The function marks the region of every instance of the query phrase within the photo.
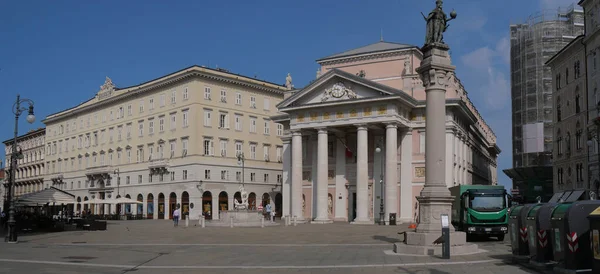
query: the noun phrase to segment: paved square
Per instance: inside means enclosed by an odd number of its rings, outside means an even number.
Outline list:
[[[470,271],[477,273],[535,273],[517,266],[505,264],[505,260],[510,258],[510,248],[506,242],[491,241],[478,243],[486,252],[444,260],[425,256],[411,256],[389,255],[393,243],[402,240],[398,232],[405,230],[405,226],[360,226],[343,223],[323,225],[308,224],[259,228],[223,228],[211,227],[201,228],[196,222],[190,223],[190,227],[174,227],[169,221],[119,221],[109,222],[108,231],[82,231],[20,236],[18,244],[0,243],[0,273],[102,273],[164,273],[169,271],[176,273],[373,273],[462,273]]]

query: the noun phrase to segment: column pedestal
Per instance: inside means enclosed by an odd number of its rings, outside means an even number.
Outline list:
[[[442,245],[435,245],[434,241],[442,236],[441,214],[446,214],[451,221],[451,207],[455,197],[451,196],[445,180],[446,142],[445,134],[446,126],[446,100],[445,95],[448,83],[452,76],[455,68],[452,64],[448,53],[449,47],[444,44],[437,43],[423,46],[424,59],[417,71],[421,75],[426,94],[426,119],[425,169],[425,185],[417,199],[419,203],[419,222],[415,232],[407,232],[405,242],[394,244],[394,252],[404,254],[413,254],[438,256],[442,254]],[[462,232],[456,232],[450,223],[450,255],[461,255],[478,252],[477,244],[466,244],[466,234]]]

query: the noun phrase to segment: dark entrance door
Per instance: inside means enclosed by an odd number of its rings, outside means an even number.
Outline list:
[[[356,192],[353,192],[352,195],[352,220],[350,221],[354,221],[355,218],[356,220],[356,211],[357,197]]]

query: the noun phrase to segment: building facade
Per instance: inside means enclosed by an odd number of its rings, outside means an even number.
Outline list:
[[[46,186],[58,184],[77,197],[76,212],[88,210],[98,214],[121,213],[138,214],[151,219],[171,219],[174,208],[180,206],[184,215],[189,214],[190,219],[197,219],[202,215],[209,219],[218,219],[220,210],[233,209],[234,198],[240,199],[240,187],[243,183],[252,208],[271,202],[276,210],[281,211],[282,143],[278,135],[283,135],[283,128],[269,118],[277,112],[275,107],[283,98],[286,87],[224,71],[195,66],[132,87],[117,88],[108,77],[96,95],[90,100],[72,108],[50,115],[43,121],[47,126],[46,147]],[[122,208],[109,205],[98,206],[83,204],[85,200],[114,198],[119,195],[142,203]]]
[[[272,118],[285,126],[283,169],[283,215],[295,216],[300,220],[322,223],[334,221],[350,221],[360,223],[372,223],[379,220],[380,208],[384,209],[386,223],[392,213],[402,222],[415,222],[418,203],[415,197],[419,195],[425,181],[425,90],[416,69],[424,57],[418,47],[381,41],[370,45],[320,59],[317,79],[303,89],[286,92],[285,99],[277,107],[282,114]],[[463,184],[497,184],[497,155],[501,152],[496,145],[496,137],[472,104],[458,78],[453,74],[447,91],[446,152],[446,183],[448,187]]]
[[[17,137],[17,144],[18,154],[17,167],[15,173],[14,197],[18,197],[25,194],[42,190],[44,186],[45,162],[45,146],[46,128],[39,128]],[[14,141],[12,138],[3,142],[5,146],[6,173],[10,173],[11,161],[13,156],[12,151]],[[8,179],[3,187],[3,201],[6,200],[6,195],[8,192]]]
[[[580,35],[566,46],[547,62],[552,71],[554,81],[553,104],[554,113],[553,158],[553,188],[555,193],[574,189],[583,190],[588,188],[588,168],[587,107],[585,61],[585,47],[583,43],[584,36]]]
[[[583,7],[585,14],[585,36],[582,41],[585,45],[587,89],[587,114],[589,141],[589,179],[586,187],[598,193],[600,192],[600,175],[599,158],[600,136],[600,95],[598,89],[600,85],[600,0],[583,0],[578,3]]]
[[[541,196],[545,201],[552,196],[552,153],[555,149],[553,141],[553,118],[555,114],[553,110],[553,75],[546,62],[571,41],[584,32],[583,11],[578,7],[573,5],[569,7],[551,11],[545,11],[531,15],[525,22],[510,25],[511,39],[510,57],[511,61],[511,98],[512,104],[513,168],[504,171],[513,181],[513,188],[519,190],[515,198],[523,202],[535,202],[536,197]]]

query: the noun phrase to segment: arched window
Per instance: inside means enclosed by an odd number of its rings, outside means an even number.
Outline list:
[[[566,153],[569,154],[571,153],[571,141],[570,143],[571,139],[570,139],[571,137],[570,132],[567,132],[565,140],[566,146]]]
[[[576,113],[580,113],[581,111],[581,100],[579,92],[579,86],[577,86],[575,90],[575,95],[576,93],[575,99],[575,103]]]
[[[559,156],[562,155],[563,151],[562,150],[562,138],[560,130],[560,128],[557,132],[556,136],[557,148],[557,153]]]
[[[557,121],[561,121],[561,104],[560,97],[558,97],[557,100],[557,111],[556,109],[557,114],[556,119],[557,117]]]
[[[581,125],[579,121],[576,124],[576,148],[578,151],[582,149],[582,146],[583,130],[581,129]]]

